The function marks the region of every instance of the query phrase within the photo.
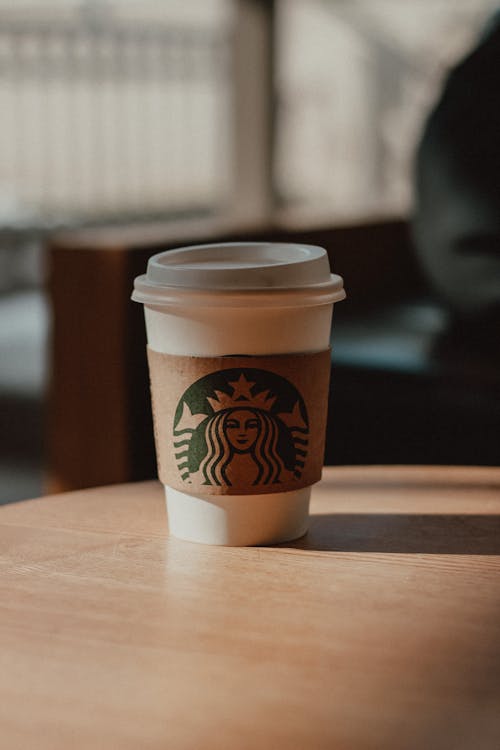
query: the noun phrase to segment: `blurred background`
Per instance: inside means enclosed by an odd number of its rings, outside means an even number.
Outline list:
[[[289,0],[165,0],[156,3],[145,0],[0,0],[0,502],[40,495],[44,488],[47,391],[51,375],[50,345],[53,320],[47,289],[46,245],[56,233],[89,227],[134,226],[231,219],[233,226],[265,226],[266,222],[297,227],[368,225],[373,222],[409,222],[414,208],[413,162],[424,124],[450,70],[473,46],[498,5],[490,0]],[[421,358],[446,324],[446,311],[424,296],[368,322],[355,310],[339,324],[337,392],[344,395],[337,411],[342,421],[342,408],[358,425],[370,401],[384,397],[381,433],[393,430],[400,436],[383,451],[354,450],[355,437],[331,450],[335,462],[457,462],[493,463],[494,453],[437,449],[430,433],[439,428],[427,422],[404,436],[389,412],[387,386],[396,400],[395,410],[409,410],[419,386],[415,379],[432,371],[433,363]],[[480,432],[484,413],[497,409],[491,398],[482,404],[469,393],[474,413],[460,422],[466,431],[469,417]],[[388,386],[387,372],[405,380]],[[366,384],[378,379],[379,391],[370,392]],[[498,421],[484,428],[495,438]],[[428,437],[428,449],[417,450],[424,434]],[[414,451],[411,455],[398,450],[401,441]],[[371,445],[384,443],[374,432]]]

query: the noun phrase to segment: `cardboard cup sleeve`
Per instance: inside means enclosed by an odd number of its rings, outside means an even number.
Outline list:
[[[283,355],[202,357],[169,355],[148,349],[148,354],[159,478],[163,484],[190,494],[215,495],[246,495],[284,492],[302,489],[320,480],[323,463],[330,370],[330,350],[313,353]]]

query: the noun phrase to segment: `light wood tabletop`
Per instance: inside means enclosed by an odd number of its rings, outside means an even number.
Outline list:
[[[0,737],[5,750],[185,750],[267,749],[324,750],[499,750],[500,738],[500,468],[355,467],[325,469],[323,482],[313,490],[311,531],[299,542],[264,548],[205,547],[167,537],[162,488],[155,482],[113,486],[44,498],[0,507]]]

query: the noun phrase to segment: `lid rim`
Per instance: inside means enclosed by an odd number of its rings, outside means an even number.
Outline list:
[[[164,307],[185,306],[191,302],[200,307],[240,306],[247,306],[250,301],[254,299],[265,307],[294,306],[300,298],[301,305],[311,306],[334,303],[345,299],[346,295],[342,277],[332,274],[332,281],[308,287],[239,289],[205,289],[172,287],[145,284],[146,289],[135,287],[131,297],[133,301],[144,304]],[[146,277],[138,277],[137,281]]]

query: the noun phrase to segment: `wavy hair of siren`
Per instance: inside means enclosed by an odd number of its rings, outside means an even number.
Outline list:
[[[258,475],[252,485],[278,483],[286,467],[278,452],[279,428],[275,418],[268,413],[246,407],[259,422],[258,434],[255,442],[250,451],[258,467]],[[207,424],[205,433],[208,452],[200,465],[200,469],[206,483],[210,484],[231,486],[226,471],[234,455],[234,450],[229,443],[226,433],[226,423],[234,409],[230,409],[213,415]]]

